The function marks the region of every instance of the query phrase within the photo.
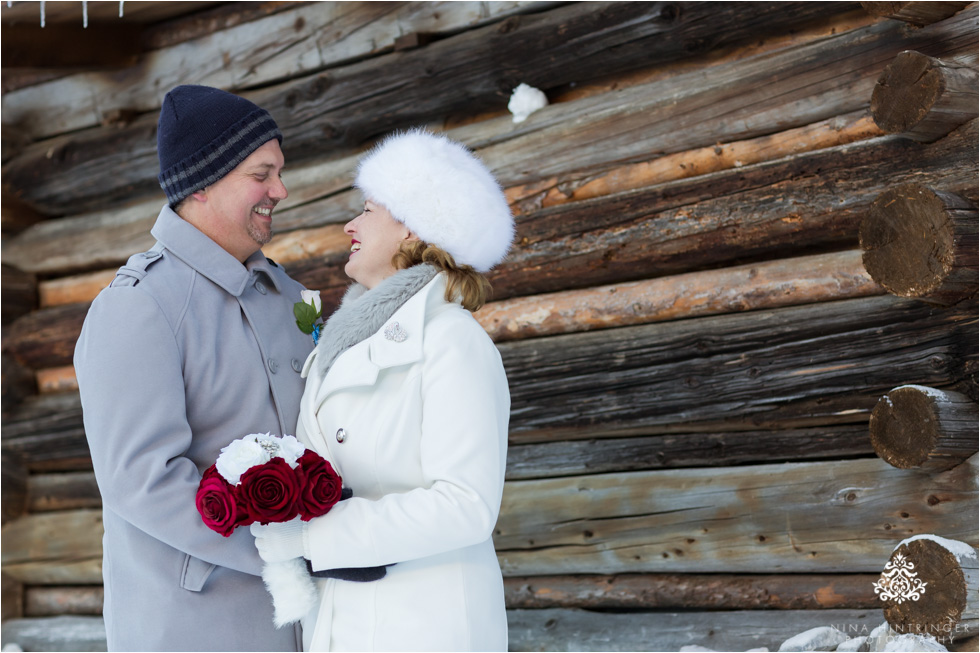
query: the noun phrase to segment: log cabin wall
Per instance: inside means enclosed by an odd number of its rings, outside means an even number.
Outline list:
[[[901,540],[929,533],[977,547],[977,3],[727,2],[126,3],[170,6],[169,14],[135,18],[140,44],[108,63],[49,62],[3,73],[3,639],[30,649],[100,647],[101,575],[100,499],[91,468],[70,359],[89,303],[129,255],[152,246],[149,229],[164,199],[156,178],[155,127],[162,94],[178,83],[205,83],[238,92],[269,109],[283,129],[289,197],[276,212],[277,235],[264,251],[334,307],[345,285],[343,225],[360,200],[349,184],[357,156],[388,131],[422,123],[467,143],[493,168],[511,200],[519,231],[511,255],[492,275],[496,299],[476,315],[503,353],[513,399],[507,483],[495,540],[506,584],[512,650],[674,650],[689,644],[724,650],[770,647],[808,628],[833,625],[864,635],[884,621],[873,583]],[[521,82],[542,89],[551,103],[518,124],[505,109],[510,93]],[[17,29],[48,39],[22,16],[4,13],[4,47]],[[114,42],[121,31],[111,14],[98,20]],[[59,27],[58,38],[80,38],[76,19]],[[923,445],[923,414],[935,416]]]

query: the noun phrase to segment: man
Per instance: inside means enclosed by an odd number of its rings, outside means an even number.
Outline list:
[[[151,250],[133,256],[92,304],[76,347],[75,364],[94,469],[103,498],[105,615],[109,650],[299,650],[301,637],[294,627],[274,630],[271,600],[260,577],[261,562],[248,529],[239,529],[227,539],[205,527],[195,507],[195,494],[202,474],[230,441],[251,433],[294,434],[303,383],[299,372],[314,343],[296,327],[292,311],[303,287],[259,251],[272,237],[272,214],[276,204],[288,195],[280,177],[283,166],[280,131],[270,114],[247,100],[215,88],[179,85],[165,96],[158,124],[159,179],[168,199],[151,232],[158,241]]]

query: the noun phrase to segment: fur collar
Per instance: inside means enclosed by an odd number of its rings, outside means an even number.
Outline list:
[[[326,322],[321,331],[317,348],[317,367],[321,377],[325,376],[336,358],[343,352],[376,333],[399,308],[434,278],[439,270],[430,264],[421,264],[397,272],[369,290],[362,285],[355,283],[348,289],[339,307]]]

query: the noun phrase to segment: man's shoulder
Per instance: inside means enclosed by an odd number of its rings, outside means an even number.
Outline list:
[[[99,299],[105,301],[107,297],[114,296],[116,302],[136,302],[132,297],[136,295],[151,297],[156,305],[166,313],[169,308],[179,309],[183,304],[189,280],[193,273],[190,267],[159,244],[149,250],[132,255],[124,265],[118,269],[114,278],[107,288],[101,293]]]

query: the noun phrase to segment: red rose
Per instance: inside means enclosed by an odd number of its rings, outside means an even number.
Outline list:
[[[206,526],[226,537],[230,536],[242,517],[235,494],[234,488],[218,473],[213,464],[204,474],[200,483],[196,496],[196,506]]]
[[[301,491],[300,498],[300,511],[302,521],[307,521],[325,514],[341,499],[342,483],[341,478],[327,461],[311,450],[306,450],[298,460],[298,468]]]
[[[289,521],[299,514],[299,500],[300,489],[296,473],[285,460],[279,457],[274,457],[268,462],[261,465],[254,466],[242,474],[238,488],[239,497],[247,507],[251,519],[263,524]]]

